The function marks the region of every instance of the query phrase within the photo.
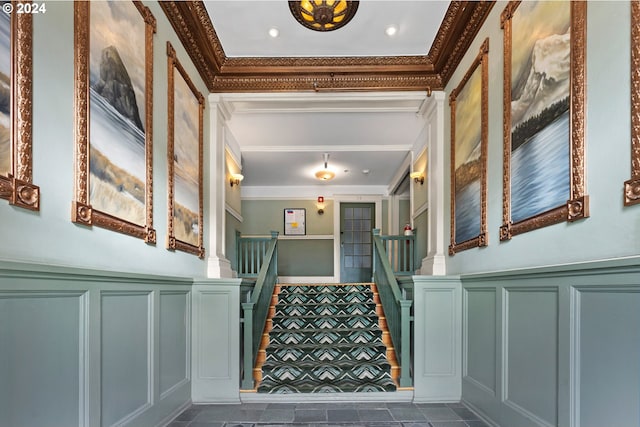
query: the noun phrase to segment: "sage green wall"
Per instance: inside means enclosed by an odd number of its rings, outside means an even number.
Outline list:
[[[376,228],[378,228],[381,230],[381,234],[386,235],[384,234],[389,234],[389,200],[387,199],[383,199],[382,202],[382,224],[376,224]]]
[[[420,269],[422,260],[427,256],[428,250],[427,244],[428,240],[428,210],[425,210],[414,218],[415,240],[415,254],[414,263],[416,270]]]
[[[242,224],[236,217],[232,215],[227,211],[225,217],[226,218],[225,229],[225,251],[226,259],[230,261],[233,270],[236,270],[236,264],[237,260],[236,255],[236,231],[240,231],[242,228]]]
[[[0,235],[3,243],[0,247],[0,259],[113,270],[187,276],[204,276],[206,263],[195,256],[181,252],[171,252],[165,249],[167,234],[167,65],[166,42],[170,41],[176,50],[179,59],[197,88],[206,96],[207,89],[157,2],[146,2],[157,21],[157,32],[153,38],[153,199],[154,227],[157,233],[157,244],[149,245],[136,238],[97,227],[89,228],[72,223],[70,217],[74,179],[74,2],[48,2],[46,14],[33,16],[33,177],[41,192],[41,208],[39,212],[32,212],[10,206],[5,200],[0,200]],[[205,143],[204,192],[206,196],[209,191],[208,144]],[[204,234],[208,237],[208,196],[204,198]],[[208,120],[204,120],[204,142],[209,140]],[[204,115],[208,117],[208,104]]]
[[[590,199],[590,218],[572,223],[561,223],[516,236],[505,242],[499,242],[499,230],[502,220],[502,169],[503,143],[502,139],[503,89],[503,35],[500,26],[500,16],[507,2],[496,3],[482,28],[446,87],[447,94],[458,85],[478,53],[481,44],[487,36],[490,41],[488,83],[489,87],[488,172],[488,223],[489,247],[463,251],[447,259],[447,274],[470,273],[535,266],[541,266],[631,256],[640,253],[640,241],[637,237],[640,230],[640,206],[623,207],[623,182],[630,178],[630,3],[625,1],[589,1],[587,5],[585,146],[586,150],[586,191]],[[450,108],[445,104],[445,141],[450,141]],[[447,202],[444,217],[447,237],[449,228],[450,207]],[[445,172],[450,168],[450,149],[445,150]],[[450,184],[448,178],[445,187],[445,201],[449,198]]]
[[[333,235],[333,200],[325,200],[325,213],[321,215],[317,214],[316,200],[297,200],[242,200],[243,223],[242,232],[245,235],[269,235],[270,231],[278,231],[282,236],[284,233],[284,210],[288,208],[306,208],[306,235]]]
[[[333,244],[333,239],[329,240],[278,240],[278,276],[333,276],[333,259],[334,255]]]
[[[399,204],[398,229],[400,234],[403,234],[403,231],[406,224],[411,224],[411,204],[410,200],[406,199],[400,199]],[[413,228],[416,228],[415,223]]]

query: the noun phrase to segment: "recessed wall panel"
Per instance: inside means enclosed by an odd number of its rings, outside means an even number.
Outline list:
[[[507,403],[515,410],[525,417],[536,419],[542,424],[557,425],[558,353],[558,294],[555,288],[521,289],[506,289],[505,302],[505,318],[506,322],[505,337],[506,354],[504,363],[505,385],[506,383],[505,395]]]
[[[467,288],[465,292],[465,335],[464,376],[489,392],[495,393],[496,386],[496,289],[485,289]]]
[[[627,289],[611,288],[582,289],[578,291],[579,311],[577,353],[579,357],[578,367],[579,389],[578,410],[581,427],[599,426],[616,427],[640,427],[640,288]]]
[[[213,291],[209,292],[203,290],[200,297],[200,303],[202,307],[207,307],[207,310],[199,310],[198,321],[200,326],[199,333],[199,345],[197,349],[197,356],[200,360],[199,367],[199,378],[220,379],[231,378],[231,372],[232,366],[237,366],[238,361],[230,359],[230,348],[231,338],[229,334],[229,327],[231,307],[231,296],[229,292],[222,291],[218,292]]]
[[[146,292],[103,292],[101,302],[102,321],[101,356],[101,394],[102,408],[101,412],[102,426],[110,426],[139,410],[150,402],[150,365],[150,327],[149,322],[151,305],[150,294]]]
[[[81,338],[84,334],[84,323],[83,294],[75,292],[0,293],[0,427],[27,426],[80,426],[80,377],[84,367],[80,362],[85,344]]]
[[[160,375],[160,390],[161,396],[171,388],[187,378],[187,342],[188,320],[187,316],[188,310],[187,299],[188,293],[182,292],[161,292],[159,314],[160,318],[159,329],[159,353]]]
[[[455,291],[451,289],[441,290],[424,290],[424,322],[425,328],[424,341],[425,345],[424,352],[424,375],[454,375],[456,371],[455,360],[455,341],[457,337],[455,329]]]

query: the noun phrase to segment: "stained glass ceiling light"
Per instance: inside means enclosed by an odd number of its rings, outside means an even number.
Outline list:
[[[352,19],[356,12],[358,7],[359,1],[334,0],[304,0],[302,1],[289,1],[289,7],[291,12],[298,22],[307,28],[317,31],[330,31],[335,30],[344,26]]]

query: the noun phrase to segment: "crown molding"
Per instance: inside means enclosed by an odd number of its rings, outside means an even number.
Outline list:
[[[357,91],[372,91],[443,90],[495,3],[488,1],[452,1],[448,9],[429,53],[423,56],[375,57],[329,57],[227,58],[203,2],[191,1],[163,1],[159,3],[196,67],[210,92]]]

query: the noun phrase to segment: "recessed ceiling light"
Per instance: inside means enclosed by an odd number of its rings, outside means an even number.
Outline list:
[[[390,37],[394,36],[397,32],[398,28],[394,25],[390,25],[392,26],[388,26],[385,30],[386,35]]]
[[[275,38],[279,36],[279,30],[277,28],[273,27],[271,28],[270,28],[268,32],[271,37],[274,38]]]

